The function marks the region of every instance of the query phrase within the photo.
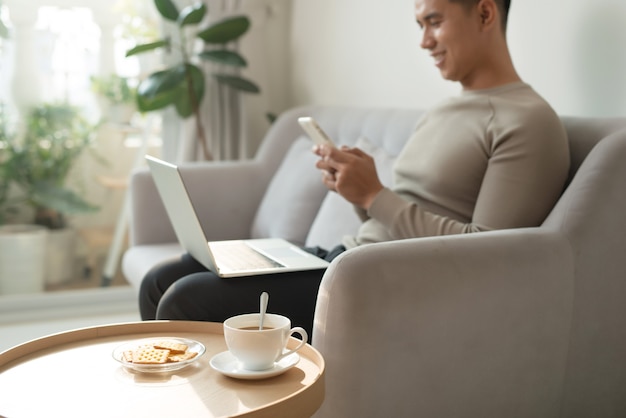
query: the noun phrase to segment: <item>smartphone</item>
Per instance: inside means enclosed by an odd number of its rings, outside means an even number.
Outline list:
[[[319,145],[326,144],[332,147],[335,147],[334,143],[327,134],[326,134],[312,117],[299,117],[298,121],[302,128],[307,133],[314,143]]]

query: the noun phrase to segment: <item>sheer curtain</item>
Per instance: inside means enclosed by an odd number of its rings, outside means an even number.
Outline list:
[[[284,75],[286,62],[281,60],[273,61],[264,59],[270,49],[284,50],[288,41],[289,0],[204,0],[208,8],[207,24],[221,20],[229,16],[243,14],[251,20],[251,27],[238,44],[232,45],[232,49],[236,49],[248,60],[248,68],[241,70],[229,68],[223,68],[216,64],[204,62],[196,62],[205,70],[206,80],[205,94],[201,107],[201,121],[210,150],[215,160],[232,160],[252,157],[260,138],[269,125],[265,115],[283,110],[286,106],[285,101],[281,99],[284,95],[275,91],[286,88]],[[163,133],[164,137],[163,154],[165,159],[176,161],[200,161],[205,159],[198,138],[197,124],[193,116],[182,121],[171,109],[164,112]],[[241,73],[259,85],[261,89],[261,95],[252,95],[239,92],[218,84],[210,75],[217,72]],[[277,83],[273,81],[273,74],[281,78],[281,82]],[[274,40],[280,39],[279,46]]]

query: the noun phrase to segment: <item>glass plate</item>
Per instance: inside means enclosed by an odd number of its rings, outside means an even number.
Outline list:
[[[145,373],[164,373],[179,370],[190,365],[199,359],[205,353],[205,346],[201,343],[197,341],[189,339],[174,337],[157,337],[148,339],[135,340],[121,345],[114,349],[112,356],[117,361],[125,368]],[[150,345],[161,341],[172,341],[184,344],[188,346],[187,352],[193,352],[197,353],[195,357],[184,361],[158,364],[138,364],[127,362],[123,357],[124,351],[133,350],[143,346]]]

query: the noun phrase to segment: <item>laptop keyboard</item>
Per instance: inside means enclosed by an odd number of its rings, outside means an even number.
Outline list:
[[[285,266],[269,258],[242,242],[220,242],[211,244],[211,248],[218,265],[222,268],[236,271],[266,269]]]

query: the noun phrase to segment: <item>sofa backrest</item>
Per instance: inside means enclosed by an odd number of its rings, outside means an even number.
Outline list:
[[[582,163],[594,146],[601,140],[610,134],[626,127],[626,119],[622,118],[595,118],[573,117],[565,116],[561,118],[567,132],[570,148],[571,163],[568,184],[573,178]]]
[[[254,238],[273,237],[282,237],[299,245],[331,247],[341,242],[342,237],[347,234],[354,234],[360,223],[351,205],[335,194],[327,191],[320,181],[320,172],[313,166],[317,157],[310,152],[312,144],[297,122],[299,116],[313,116],[336,143],[342,145],[359,146],[375,157],[379,175],[385,185],[392,185],[392,167],[394,161],[413,131],[424,111],[416,109],[363,108],[334,106],[309,106],[292,109],[282,114],[269,131],[255,158],[271,169],[272,179],[257,211],[250,235]],[[624,123],[624,119],[562,117],[570,142],[571,166],[568,184],[589,152],[599,140],[620,127]]]

